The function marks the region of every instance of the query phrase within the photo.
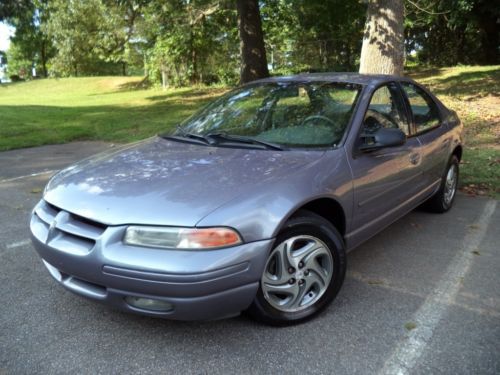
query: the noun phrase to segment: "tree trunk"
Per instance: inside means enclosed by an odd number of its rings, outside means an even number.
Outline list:
[[[44,37],[42,40],[40,54],[40,58],[42,67],[42,71],[44,78],[47,78],[48,76],[47,65],[46,46],[46,41]]]
[[[166,69],[162,62],[161,67],[161,72],[162,86],[162,90],[166,90],[166,89],[168,86],[168,81]]]
[[[191,57],[191,76],[190,78],[191,84],[196,84],[199,77],[198,73],[197,58],[197,52],[194,46],[194,35],[192,30],[191,33],[191,41],[190,45],[191,53],[190,59]]]
[[[267,61],[260,15],[258,0],[237,0],[239,34],[240,38],[241,70],[240,77],[240,83],[244,83],[269,76]]]
[[[385,74],[402,75],[404,63],[404,9],[403,0],[369,0],[368,6],[367,17],[361,53],[360,68],[360,73],[371,74]]]

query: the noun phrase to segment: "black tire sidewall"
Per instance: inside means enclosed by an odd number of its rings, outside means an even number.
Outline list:
[[[456,165],[457,171],[456,189],[458,189],[459,169],[459,161],[456,155],[453,154],[450,158],[443,173],[439,189],[430,199],[423,203],[422,207],[428,211],[436,213],[444,213],[450,210],[453,205],[456,195],[456,190],[451,202],[447,204],[444,199],[444,195],[447,175],[449,170],[452,165]]]

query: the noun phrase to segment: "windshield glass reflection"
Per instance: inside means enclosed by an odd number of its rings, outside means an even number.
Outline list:
[[[335,145],[341,140],[349,123],[360,92],[360,86],[346,83],[304,82],[281,82],[279,83],[262,83],[239,88],[225,95],[183,122],[174,134],[180,136],[191,134],[206,136],[213,134],[225,134],[251,138],[288,147],[323,147]]]

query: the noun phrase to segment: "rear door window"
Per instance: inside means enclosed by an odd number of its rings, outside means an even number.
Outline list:
[[[439,111],[436,104],[428,94],[419,87],[408,82],[401,82],[401,85],[408,99],[412,113],[417,133],[423,132],[438,126],[440,123]]]

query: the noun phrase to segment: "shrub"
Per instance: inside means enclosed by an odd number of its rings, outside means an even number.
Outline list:
[[[10,77],[9,77],[12,83],[13,82],[18,82],[23,81],[25,80],[18,75],[16,74],[12,74],[14,75],[10,75]]]

